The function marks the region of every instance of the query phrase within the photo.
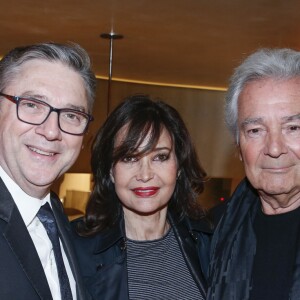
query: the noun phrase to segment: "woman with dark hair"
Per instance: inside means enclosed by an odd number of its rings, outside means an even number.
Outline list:
[[[162,101],[153,101],[142,94],[127,99],[114,110],[100,129],[94,141],[92,153],[92,169],[94,177],[94,187],[83,219],[77,220],[73,223],[76,232],[75,243],[83,275],[88,289],[94,299],[112,300],[125,299],[205,299],[206,291],[205,275],[208,263],[209,241],[211,233],[210,225],[197,201],[198,194],[202,192],[205,173],[199,164],[190,136],[182,119],[176,110]]]

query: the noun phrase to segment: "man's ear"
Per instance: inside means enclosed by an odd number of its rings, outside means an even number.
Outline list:
[[[242,153],[241,152],[240,146],[238,143],[237,148],[238,152],[240,161],[243,161]]]

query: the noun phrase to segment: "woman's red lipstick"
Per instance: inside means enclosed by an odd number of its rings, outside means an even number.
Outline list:
[[[149,186],[151,187],[138,187],[131,190],[136,194],[134,195],[136,195],[140,197],[149,197],[153,196],[158,192],[159,188],[160,187]]]

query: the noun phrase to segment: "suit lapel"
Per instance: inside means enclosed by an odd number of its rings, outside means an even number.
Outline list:
[[[0,192],[1,196],[0,207],[0,218],[6,222],[6,225],[0,227],[0,235],[2,233],[19,263],[21,268],[41,299],[52,299],[50,290],[43,268],[36,250],[25,224],[9,192],[1,179],[0,180]]]

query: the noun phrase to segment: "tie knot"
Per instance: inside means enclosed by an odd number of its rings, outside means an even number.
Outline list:
[[[43,225],[47,232],[53,244],[53,239],[58,239],[58,234],[57,227],[54,215],[52,210],[48,202],[42,206],[41,207],[37,214],[37,216]]]
[[[41,206],[37,214],[37,216],[43,224],[44,223],[51,223],[55,222],[55,219],[51,208],[48,202],[47,202],[42,206]]]

